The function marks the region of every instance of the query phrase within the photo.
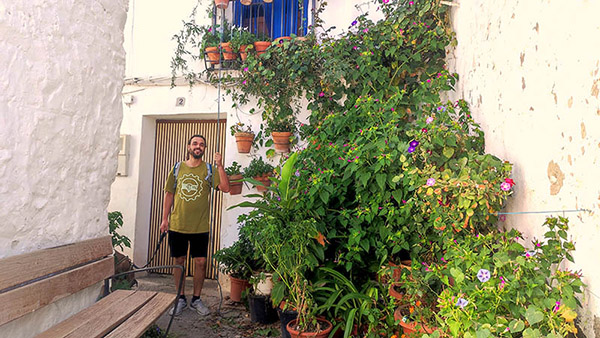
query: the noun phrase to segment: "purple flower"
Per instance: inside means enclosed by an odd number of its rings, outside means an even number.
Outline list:
[[[300,177],[300,173],[298,169],[297,171],[296,169],[295,176]]]
[[[438,106],[437,108],[438,112],[445,112],[446,110],[446,106],[445,106],[441,105],[443,106]]]
[[[384,5],[385,4],[386,4],[390,1],[388,0],[384,0],[382,1]]]
[[[245,67],[244,70],[244,72],[247,72],[249,70],[248,67]]]
[[[357,20],[354,20],[351,24],[351,26],[355,26],[357,24]]]
[[[490,271],[485,269],[480,269],[477,274],[477,278],[481,281],[480,282],[484,283],[490,280],[491,276]]]
[[[414,140],[410,142],[409,145],[411,147],[416,148],[419,144],[419,142],[415,140]]]
[[[429,178],[426,183],[427,186],[431,186],[435,185],[436,181],[434,178]]]
[[[409,153],[413,153],[415,150],[415,148],[413,147],[409,147],[407,151]]]
[[[500,185],[501,190],[506,191],[510,191],[511,187],[510,183],[504,182]]]
[[[461,308],[464,308],[469,302],[469,301],[463,298],[458,298],[458,300],[456,304],[454,305]]]

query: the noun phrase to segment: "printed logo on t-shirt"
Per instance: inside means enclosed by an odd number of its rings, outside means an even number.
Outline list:
[[[177,180],[180,181],[180,189],[179,194],[182,199],[187,202],[196,200],[202,193],[203,189],[202,181],[200,177],[196,175],[191,173],[187,173]]]

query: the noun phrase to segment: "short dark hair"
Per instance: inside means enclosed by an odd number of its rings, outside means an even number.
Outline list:
[[[194,134],[196,135],[191,136],[186,144],[191,145],[191,142],[193,138],[198,137],[203,139],[205,144],[205,146],[207,142],[205,137],[199,134]]]

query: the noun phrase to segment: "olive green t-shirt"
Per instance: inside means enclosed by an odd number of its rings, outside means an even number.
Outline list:
[[[185,162],[181,162],[179,169],[177,181],[176,191],[173,191],[174,183],[174,174],[172,168],[165,184],[164,190],[168,192],[174,193],[174,204],[170,216],[170,230],[182,233],[192,234],[199,233],[205,233],[209,231],[209,201],[211,180],[214,180],[214,187],[217,187],[220,181],[218,173],[215,173],[213,168],[212,179],[208,175],[206,163],[202,162],[198,167],[188,167]]]

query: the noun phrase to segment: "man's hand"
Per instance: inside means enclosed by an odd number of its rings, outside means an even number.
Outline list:
[[[214,155],[214,161],[216,166],[218,167],[222,167],[222,155],[220,153],[216,152]]]
[[[168,231],[169,227],[169,221],[167,220],[163,220],[161,223],[160,228],[160,232],[163,233]]]

